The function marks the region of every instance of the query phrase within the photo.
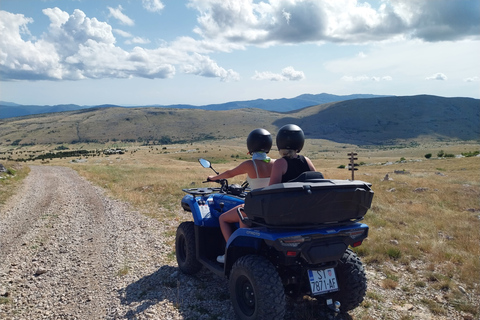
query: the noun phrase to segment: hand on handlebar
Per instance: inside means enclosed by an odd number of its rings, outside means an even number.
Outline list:
[[[212,178],[216,176],[208,176],[206,181],[204,182],[215,182],[221,184],[222,186],[224,185],[228,185],[226,181],[228,180],[224,179],[219,179],[213,180]]]

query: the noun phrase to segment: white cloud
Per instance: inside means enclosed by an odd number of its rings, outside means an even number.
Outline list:
[[[159,12],[163,10],[165,6],[164,5],[160,0],[142,0],[143,7],[147,10],[151,12]]]
[[[198,75],[208,77],[219,77],[221,80],[226,82],[231,81],[235,81],[239,80],[239,74],[231,69],[227,70],[223,68],[218,66],[216,62],[205,56],[195,53],[188,57],[189,63],[183,64],[183,71],[186,73]]]
[[[447,76],[445,74],[441,73],[436,73],[436,74],[426,77],[426,80],[447,80]]]
[[[57,8],[42,10],[50,20],[48,31],[43,34],[41,39],[34,41],[24,41],[22,34],[29,34],[27,25],[34,21],[19,14],[13,14],[0,10],[0,28],[2,32],[0,39],[0,71],[3,80],[44,80],[76,80],[88,78],[129,78],[133,77],[152,78],[172,78],[178,69],[186,73],[207,77],[216,77],[223,81],[235,81],[239,79],[239,74],[233,70],[223,68],[205,54],[217,49],[213,43],[206,41],[197,41],[191,38],[184,37],[151,51],[138,46],[128,52],[117,45],[113,33],[128,39],[126,43],[140,45],[150,43],[148,39],[136,36],[119,29],[112,30],[111,26],[94,18],[88,18],[83,11],[76,9],[71,15]],[[122,10],[120,5],[118,10]]]
[[[305,74],[301,71],[297,71],[292,67],[290,66],[283,69],[282,70],[281,74],[275,73],[269,71],[261,72],[255,71],[255,75],[251,77],[253,78],[251,79],[258,80],[281,81],[296,81],[305,79]]]
[[[292,67],[291,66],[284,68],[282,71],[282,76],[289,80],[296,81],[305,79],[305,74],[301,71],[297,71]]]
[[[476,76],[472,77],[469,77],[464,79],[465,82],[476,82],[480,81],[480,78]]]
[[[120,21],[120,23],[121,23],[128,26],[132,26],[135,24],[134,21],[122,12],[123,10],[123,8],[120,4],[117,8],[108,7],[110,14],[108,15]]]
[[[278,81],[282,81],[286,80],[285,77],[280,74],[273,73],[268,71],[262,72],[255,71],[255,75],[253,76],[252,77],[253,80],[263,80]]]
[[[130,40],[125,41],[126,44],[147,44],[151,42],[149,41],[151,40],[140,37],[134,37]]]
[[[126,38],[130,38],[134,36],[130,33],[119,29],[113,29],[113,32],[121,36],[122,37]]]

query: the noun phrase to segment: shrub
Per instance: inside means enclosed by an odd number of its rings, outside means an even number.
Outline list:
[[[470,152],[460,153],[465,157],[472,157],[476,156],[480,154],[480,151],[472,151],[474,152]]]
[[[426,154],[425,153],[425,158],[428,159],[430,159],[432,156],[432,154],[430,153]]]

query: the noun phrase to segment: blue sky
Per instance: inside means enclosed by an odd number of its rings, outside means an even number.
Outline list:
[[[82,105],[115,104],[119,105],[186,104],[199,105],[257,99],[291,98],[305,93],[406,95],[429,94],[450,97],[480,97],[480,0],[381,0],[371,1],[349,0],[189,0],[0,0],[0,100],[24,104],[54,105],[71,103]]]

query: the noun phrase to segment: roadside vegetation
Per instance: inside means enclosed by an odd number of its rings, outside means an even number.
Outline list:
[[[28,174],[30,170],[28,166],[20,164],[16,162],[10,161],[6,161],[4,162],[0,162],[5,168],[6,172],[0,172],[0,209],[7,199],[15,193],[19,184]]]
[[[475,318],[479,316],[478,303],[471,302],[480,295],[480,186],[478,145],[459,146],[454,144],[424,147],[420,145],[403,148],[370,148],[362,149],[354,146],[328,144],[323,141],[312,141],[303,153],[310,157],[319,171],[330,179],[351,179],[347,153],[354,151],[358,153],[359,170],[355,172],[355,179],[371,182],[375,194],[372,206],[363,221],[370,226],[369,236],[360,247],[355,249],[369,270],[374,270],[378,278],[370,279],[367,296],[361,307],[354,311],[353,319],[368,320],[371,309],[387,315],[394,311],[399,312],[411,305],[421,305],[434,315],[447,316],[449,307]],[[216,186],[212,183],[202,184],[213,171],[201,167],[196,159],[203,157],[211,160],[215,169],[219,172],[231,168],[247,158],[243,140],[229,140],[177,145],[157,146],[146,146],[127,149],[125,153],[63,159],[52,158],[47,165],[60,165],[72,167],[89,180],[101,187],[107,189],[111,196],[129,202],[144,213],[157,219],[182,219],[180,200],[183,195],[182,189],[191,187]],[[0,205],[8,196],[9,184],[28,174],[28,167],[24,165],[16,171],[15,178],[0,180]],[[394,294],[396,298],[393,302],[399,309],[392,310],[392,304],[384,304],[387,297]],[[229,183],[242,183],[242,177]],[[273,149],[270,156],[275,157],[277,153]],[[7,166],[13,167],[14,162],[7,162]]]

